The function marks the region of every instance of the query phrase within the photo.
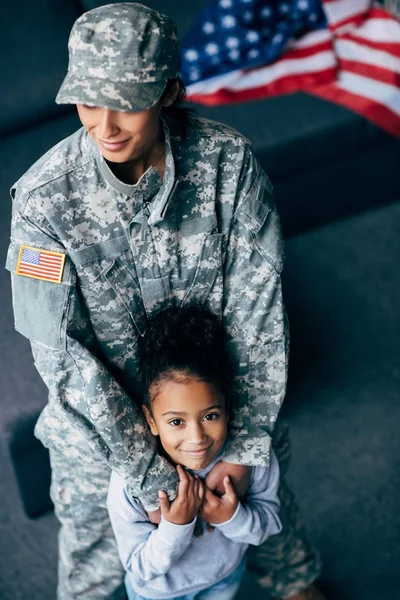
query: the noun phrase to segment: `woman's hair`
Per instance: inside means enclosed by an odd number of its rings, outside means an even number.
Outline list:
[[[231,413],[232,367],[226,346],[226,340],[223,328],[216,317],[210,312],[200,307],[191,306],[187,308],[177,309],[168,309],[148,318],[148,326],[145,336],[138,341],[139,367],[144,404],[151,410],[151,404],[165,383],[172,381],[176,383],[185,383],[189,377],[205,382],[214,384],[224,396],[228,417]]]
[[[178,82],[179,86],[179,92],[173,103],[169,106],[162,108],[162,115],[168,119],[175,121],[181,128],[181,133],[184,138],[186,135],[186,129],[190,120],[195,115],[195,110],[184,105],[187,99],[187,91],[184,83],[179,76],[176,78],[168,80],[166,87],[163,93],[162,98],[167,95],[168,95],[172,87]]]

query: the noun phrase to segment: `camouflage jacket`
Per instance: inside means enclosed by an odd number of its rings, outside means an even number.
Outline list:
[[[6,266],[12,273],[13,301],[16,329],[31,341],[36,366],[49,390],[49,401],[37,424],[37,434],[47,447],[65,444],[68,428],[82,436],[81,452],[87,445],[113,469],[126,479],[132,492],[149,510],[158,507],[157,490],[164,489],[174,498],[177,479],[174,468],[158,454],[155,441],[145,425],[137,395],[137,363],[135,348],[138,337],[145,334],[147,314],[172,305],[203,304],[220,316],[228,332],[235,365],[235,410],[224,459],[238,464],[267,465],[270,436],[286,390],[288,339],[281,287],[282,240],[270,182],[253,155],[249,141],[225,125],[192,117],[186,135],[164,122],[166,142],[166,166],[164,178],[151,166],[135,185],[128,185],[116,178],[83,127],[45,154],[12,188],[13,210],[11,241]],[[36,252],[60,253],[66,264],[59,268],[60,283],[19,273],[21,252],[26,248]]]

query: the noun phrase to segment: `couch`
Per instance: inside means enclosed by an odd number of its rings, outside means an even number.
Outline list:
[[[295,94],[227,107],[196,107],[200,115],[228,123],[252,140],[255,152],[272,181],[287,243],[286,298],[294,337],[287,408],[282,412],[292,421],[296,434],[295,449],[306,467],[308,460],[323,471],[323,460],[310,456],[310,447],[304,442],[311,422],[318,429],[317,397],[326,393],[326,377],[335,379],[328,366],[341,360],[339,348],[347,348],[344,353],[349,361],[353,360],[351,339],[359,354],[369,337],[362,328],[370,326],[368,309],[358,314],[356,307],[357,294],[350,300],[355,304],[348,310],[342,310],[341,302],[363,277],[363,258],[382,260],[399,246],[395,239],[386,248],[382,232],[398,223],[399,211],[396,202],[400,195],[399,142],[356,114],[305,93]],[[0,44],[4,60],[1,65],[0,123],[1,253],[4,262],[8,243],[11,208],[9,188],[37,158],[58,141],[80,126],[74,107],[54,105],[54,97],[67,69],[67,38],[73,22],[82,12],[105,2],[93,0],[24,0],[18,4],[8,3],[2,14]],[[46,401],[46,389],[34,368],[28,342],[13,330],[9,274],[3,269],[0,276],[2,306],[1,319],[2,392],[0,396],[0,457],[2,486],[11,500],[3,504],[4,520],[11,523],[6,538],[15,551],[10,532],[16,525],[29,536],[30,560],[51,551],[53,572],[56,524],[53,515],[29,523],[52,509],[49,493],[50,475],[48,453],[34,437],[33,429],[38,416]],[[189,2],[152,0],[149,5],[169,14],[177,23],[181,35],[187,30],[203,2],[196,0]],[[33,585],[38,598],[54,598],[54,573],[40,578],[40,567],[26,584]],[[382,269],[387,278],[380,279],[381,271],[374,262],[381,293],[389,295],[395,270],[387,265]],[[392,296],[377,309],[390,312],[382,327],[389,335],[396,323]],[[359,293],[377,294],[377,284],[366,266],[364,275],[370,280]],[[365,348],[363,357],[380,379],[388,363],[375,365]],[[17,599],[19,582],[7,571],[10,580],[4,589],[14,589],[10,596]],[[380,330],[372,327],[372,342],[377,346]],[[330,437],[325,414],[322,418],[325,434]],[[331,415],[335,420],[335,407],[327,401]],[[348,386],[352,387],[350,370],[345,376]],[[48,550],[43,554],[43,540],[48,540]],[[349,422],[343,421],[343,430],[348,433]],[[301,481],[294,476],[295,486]],[[315,480],[305,477],[310,484]]]

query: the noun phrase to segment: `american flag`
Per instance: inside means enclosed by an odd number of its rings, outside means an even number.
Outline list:
[[[33,248],[26,246],[21,246],[18,264],[16,271],[17,274],[48,281],[61,283],[65,259],[65,254]]]
[[[370,0],[213,0],[204,9],[182,43],[182,74],[192,101],[209,105],[235,103],[302,90],[342,105],[361,114],[390,133],[400,137],[400,24],[398,19]]]

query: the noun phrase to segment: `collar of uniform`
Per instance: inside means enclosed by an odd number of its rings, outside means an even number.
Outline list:
[[[144,192],[145,197],[150,197],[156,194],[162,185],[161,177],[157,169],[152,165],[146,170],[135,184],[128,184],[123,182],[115,176],[102,155],[96,143],[91,136],[88,136],[88,140],[91,147],[100,171],[107,182],[111,187],[124,196],[133,197],[139,192]]]
[[[116,177],[106,162],[93,138],[88,135],[88,140],[91,147],[100,171],[110,186],[121,194],[132,198],[137,192],[146,190],[145,195],[147,199],[155,195],[150,217],[148,223],[152,225],[159,222],[163,219],[170,199],[176,186],[175,177],[175,164],[171,144],[171,136],[170,131],[165,119],[161,119],[164,131],[166,156],[165,173],[162,181],[158,171],[152,164],[148,169],[135,184],[126,184]]]
[[[175,164],[171,144],[171,136],[170,131],[165,119],[162,119],[163,129],[164,127],[165,146],[166,158],[165,171],[162,185],[152,202],[151,213],[148,222],[151,225],[155,224],[163,220],[170,200],[177,183],[175,180]]]

